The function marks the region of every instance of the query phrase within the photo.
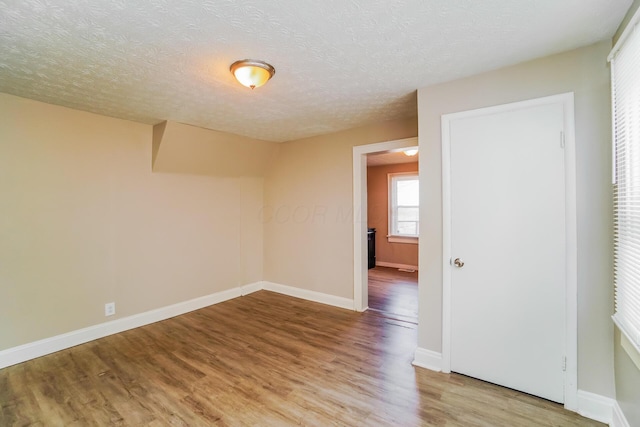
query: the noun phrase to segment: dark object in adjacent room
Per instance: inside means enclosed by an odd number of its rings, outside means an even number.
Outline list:
[[[374,268],[376,264],[375,245],[375,238],[376,228],[368,228],[368,269]]]

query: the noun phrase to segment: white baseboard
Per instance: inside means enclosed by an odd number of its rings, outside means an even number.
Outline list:
[[[422,348],[418,347],[415,351],[414,355],[414,359],[412,363],[415,366],[425,368],[437,372],[441,372],[442,368],[442,354],[437,352]]]
[[[0,351],[0,369],[91,341],[121,332],[160,321],[245,295],[256,290],[262,289],[262,282],[255,283],[230,289],[157,309],[92,326]]]
[[[261,290],[266,290],[294,297],[350,310],[354,310],[354,300],[271,282],[257,282],[216,293],[119,319],[0,351],[0,369],[114,334],[160,321],[216,304]],[[585,417],[605,423],[615,427],[630,427],[618,403],[613,399],[578,389],[578,413]],[[412,365],[440,372],[442,364],[442,354],[423,348],[416,348]]]
[[[320,303],[345,309],[354,310],[354,300],[309,290],[294,287],[265,281],[262,289],[298,298]]]
[[[612,423],[614,408],[618,403],[614,399],[610,398],[582,390],[578,390],[577,394],[578,404],[577,412],[582,416],[607,424]]]
[[[414,265],[403,264],[395,263],[380,261],[376,261],[376,266],[395,268],[401,269],[418,270],[418,266]]]
[[[263,289],[263,282],[259,281],[261,282],[257,282],[247,285],[241,286],[241,295],[244,296],[259,291]]]
[[[256,282],[179,303],[81,329],[0,351],[0,369],[88,342],[114,334],[160,321],[255,292],[263,289],[294,297],[304,299],[350,310],[354,309],[354,300],[269,282]]]
[[[613,411],[611,423],[609,425],[612,427],[631,427],[620,407],[616,400],[613,407]]]
[[[577,394],[578,404],[578,413],[583,416],[609,425],[612,427],[630,427],[620,407],[615,399],[610,398],[582,390],[578,390]],[[416,348],[413,365],[439,372],[441,371],[442,361],[442,354],[422,348]]]
[[[588,392],[579,389],[577,393],[578,405],[578,413],[583,416],[609,425],[612,427],[630,427],[630,426],[616,400],[611,398]],[[442,359],[441,353],[436,352],[422,348],[416,348],[413,365],[439,372],[441,371]]]

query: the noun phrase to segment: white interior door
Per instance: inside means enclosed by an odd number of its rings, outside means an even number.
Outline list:
[[[565,325],[565,187],[562,103],[522,107],[513,110],[457,118],[449,122],[450,178],[450,251],[452,260],[459,259],[463,266],[450,265],[451,319],[450,352],[451,370],[558,402],[564,401]]]

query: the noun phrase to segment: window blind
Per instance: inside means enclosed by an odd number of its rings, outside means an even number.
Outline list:
[[[640,31],[637,21],[617,50],[613,52],[611,60],[614,154],[614,242],[615,322],[637,348],[640,348]]]

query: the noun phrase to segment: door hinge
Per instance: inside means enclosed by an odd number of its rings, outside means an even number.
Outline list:
[[[565,136],[564,132],[561,131],[560,134],[560,145],[563,150],[565,147]]]
[[[566,356],[563,356],[562,359],[562,371],[566,371],[567,365],[567,360]]]

